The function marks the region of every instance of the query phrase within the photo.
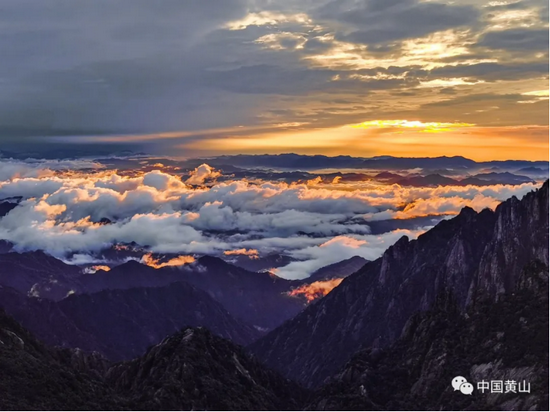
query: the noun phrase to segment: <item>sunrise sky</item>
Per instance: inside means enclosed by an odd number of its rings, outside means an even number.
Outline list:
[[[97,143],[120,143],[153,153],[187,156],[247,153],[281,153],[418,156],[461,155],[477,160],[502,159],[548,160],[548,4],[546,0],[495,1],[473,0],[447,1],[411,0],[185,0],[99,0],[81,3],[73,0],[5,0],[0,3],[0,148],[28,142]]]

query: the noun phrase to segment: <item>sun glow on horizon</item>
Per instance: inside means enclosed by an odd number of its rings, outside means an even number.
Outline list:
[[[368,121],[357,124],[349,125],[349,127],[357,129],[366,129],[378,127],[379,128],[402,128],[423,129],[420,131],[434,133],[448,131],[456,128],[469,127],[475,126],[475,124],[467,123],[457,123],[435,122],[429,122],[402,120],[375,120],[373,121]]]

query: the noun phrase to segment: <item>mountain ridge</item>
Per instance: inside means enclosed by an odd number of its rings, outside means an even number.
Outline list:
[[[485,290],[494,299],[500,294],[511,291],[524,265],[533,260],[548,261],[548,180],[541,188],[524,196],[521,201],[514,197],[500,204],[494,212],[487,209],[479,213],[465,207],[457,217],[443,221],[413,241],[403,237],[386,251],[382,257],[365,265],[360,271],[348,277],[325,297],[309,306],[302,312],[251,345],[249,349],[269,366],[309,387],[317,387],[338,370],[360,346],[386,347],[397,339],[408,319],[415,313],[429,309],[438,294],[448,289],[452,290],[461,309],[480,298],[479,290]]]

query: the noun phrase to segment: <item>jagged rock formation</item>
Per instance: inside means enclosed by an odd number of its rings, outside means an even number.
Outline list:
[[[412,317],[406,326],[403,335],[396,343],[386,350],[364,349],[356,354],[330,384],[320,390],[310,402],[308,409],[321,410],[548,410],[548,349],[549,345],[548,324],[548,266],[539,261],[528,266],[520,278],[515,292],[501,295],[497,303],[487,300],[477,301],[464,314],[451,294],[440,295],[432,310]],[[477,390],[477,383],[484,380],[523,381],[530,383],[530,393],[510,393],[494,394]],[[451,380],[459,374],[475,385],[474,393],[469,397],[453,390]]]
[[[369,261],[359,256],[355,256],[350,258],[321,268],[311,274],[312,275],[303,281],[309,283],[337,278],[344,278],[354,273],[363,267]]]
[[[441,222],[434,228],[412,241],[404,237],[386,251],[382,257],[366,265],[358,272],[350,276],[324,298],[312,304],[301,313],[250,346],[250,350],[271,367],[309,387],[318,386],[339,370],[362,345],[384,348],[397,340],[409,318],[418,312],[429,310],[438,295],[451,290],[460,311],[479,300],[488,298],[494,301],[503,293],[511,293],[525,265],[536,260],[548,263],[548,180],[542,188],[525,196],[521,201],[514,197],[500,204],[495,211],[487,210],[478,213],[467,207],[455,218]]]

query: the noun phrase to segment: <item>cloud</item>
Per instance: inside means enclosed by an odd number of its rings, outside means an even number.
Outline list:
[[[397,230],[380,235],[342,235],[318,241],[315,245],[307,246],[291,251],[290,255],[299,260],[277,269],[276,274],[281,277],[289,279],[302,279],[307,277],[317,270],[330,264],[356,256],[362,257],[368,260],[375,260],[391,245],[404,235],[414,239],[426,230],[425,228],[414,231],[406,230]]]
[[[111,269],[109,266],[105,265],[93,265],[95,266],[88,267],[83,270],[83,273],[88,274],[93,274],[100,270],[106,271],[110,271]]]
[[[31,177],[9,178],[0,182],[0,197],[22,196],[21,203],[0,220],[0,238],[14,242],[16,250],[44,250],[53,255],[78,264],[101,264],[100,251],[113,245],[135,242],[152,252],[179,254],[183,260],[152,262],[156,265],[178,265],[189,260],[188,255],[199,254],[264,256],[269,253],[286,253],[299,260],[279,269],[279,275],[289,278],[303,278],[323,266],[357,255],[370,260],[377,258],[390,245],[403,235],[413,238],[427,228],[401,230],[375,235],[371,235],[370,222],[389,219],[407,219],[424,216],[453,216],[465,205],[479,210],[495,206],[501,201],[514,195],[520,197],[535,188],[535,183],[512,186],[500,185],[484,187],[469,186],[428,188],[402,187],[398,185],[383,185],[372,181],[344,182],[325,184],[317,180],[314,185],[275,182],[231,180],[206,186],[188,186],[176,175],[156,170],[144,173],[135,171],[126,177],[113,170],[77,171],[69,172],[62,170],[42,175],[38,169]],[[102,218],[108,218],[111,223],[99,223]]]
[[[504,83],[484,85],[487,93],[500,93],[504,90],[545,89],[547,68],[547,28],[547,4],[539,1],[525,1],[493,7],[489,3],[397,0],[299,2],[231,0],[185,1],[167,0],[153,6],[146,0],[96,1],[81,7],[68,0],[49,0],[37,4],[31,0],[5,0],[1,17],[10,23],[3,27],[0,48],[3,52],[0,67],[0,142],[29,152],[44,151],[55,154],[50,143],[64,135],[62,150],[85,140],[105,152],[116,147],[103,144],[103,139],[118,136],[117,146],[186,156],[218,148],[204,143],[215,134],[227,146],[238,136],[250,142],[251,150],[265,150],[257,128],[282,135],[288,130],[277,125],[294,125],[319,133],[312,142],[322,142],[323,128],[380,119],[401,118],[434,122],[471,123],[465,114],[448,107],[434,115],[426,103],[438,103],[441,94],[417,88],[420,84],[441,87],[462,78],[455,91],[458,96],[473,94],[480,81]],[[517,120],[529,125],[531,110],[543,111],[544,107],[505,107],[494,120],[499,124],[518,111]],[[179,132],[180,137],[169,139],[161,132]],[[281,140],[271,149],[280,151],[286,141]],[[329,149],[321,144],[309,150],[323,151]],[[241,125],[245,126],[239,133],[234,130]],[[393,117],[404,112],[408,117]]]
[[[97,162],[84,160],[64,160],[28,159],[25,161],[8,158],[2,158],[0,155],[0,181],[3,181],[18,178],[41,177],[50,176],[54,175],[54,171],[67,169],[69,170],[92,169],[102,169],[104,166]]]
[[[257,259],[259,256],[259,252],[255,249],[250,249],[240,248],[242,249],[224,251],[224,255],[229,256],[240,255],[247,256],[252,259]]]
[[[288,296],[303,296],[310,302],[316,299],[327,295],[330,291],[336,287],[341,283],[343,279],[339,278],[325,281],[317,281],[310,284],[303,285],[288,292]]]
[[[479,12],[475,7],[469,6],[451,5],[435,2],[426,2],[410,0],[400,1],[385,1],[381,0],[365,2],[335,1],[321,8],[320,16],[328,20],[332,19],[349,24],[359,29],[346,34],[342,34],[341,39],[355,43],[374,44],[388,43],[393,41],[426,36],[428,34],[462,26],[472,25],[478,20]]]
[[[549,37],[548,29],[517,28],[513,29],[500,31],[490,31],[481,36],[476,46],[512,51],[548,51]]]
[[[184,255],[169,259],[168,261],[163,262],[159,259],[155,259],[152,253],[148,253],[143,255],[140,262],[152,267],[158,269],[165,267],[180,267],[185,265],[191,263],[195,262],[195,257],[191,256]]]
[[[485,81],[512,80],[517,80],[524,79],[529,76],[541,76],[548,72],[548,61],[529,61],[520,63],[512,62],[505,64],[494,62],[486,62],[474,64],[462,64],[439,67],[434,69],[429,72],[429,76],[436,78],[444,78],[461,77],[472,78]]]
[[[178,112],[189,119],[188,111],[205,101],[206,90],[198,91],[193,78],[200,74],[209,60],[209,50],[200,46],[208,35],[224,26],[228,19],[237,19],[245,15],[247,2],[243,0],[178,1],[168,0],[156,5],[144,0],[122,0],[115,3],[103,0],[80,6],[68,0],[49,0],[39,4],[31,1],[8,0],[3,2],[2,18],[11,21],[0,40],[3,56],[0,73],[3,91],[0,100],[0,130],[27,129],[42,134],[65,134],[69,129],[77,133],[127,131],[130,123],[134,131],[160,127],[162,123],[174,125],[174,117]]]
[[[199,185],[205,183],[206,180],[214,180],[222,174],[218,171],[216,171],[211,167],[207,164],[203,164],[196,168],[195,168],[190,177],[185,182],[189,184]]]

